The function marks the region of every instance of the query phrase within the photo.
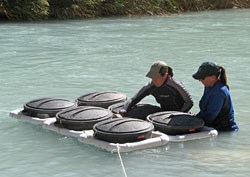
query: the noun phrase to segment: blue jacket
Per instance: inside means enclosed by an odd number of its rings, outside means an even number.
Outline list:
[[[239,129],[236,123],[235,124],[234,114],[234,110],[232,102],[228,88],[222,83],[218,80],[211,88],[205,87],[203,96],[202,97],[199,104],[200,110],[200,112],[196,115],[201,118],[205,121],[205,125],[208,126],[213,127],[218,130],[221,131],[230,131],[237,130]]]

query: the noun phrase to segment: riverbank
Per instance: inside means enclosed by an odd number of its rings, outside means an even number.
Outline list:
[[[35,20],[58,19],[94,18],[96,17],[111,16],[123,16],[146,15],[167,15],[175,13],[181,13],[189,11],[194,11],[213,10],[218,9],[241,8],[250,8],[250,0],[0,0],[0,20],[27,20],[31,21]]]

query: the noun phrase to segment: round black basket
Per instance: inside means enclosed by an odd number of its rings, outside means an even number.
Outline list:
[[[149,115],[147,118],[148,120],[154,124],[156,130],[160,131],[169,135],[175,135],[191,133],[201,130],[204,125],[204,121],[201,119],[200,119],[193,115],[186,113],[174,111],[164,111],[166,112],[161,112]]]
[[[146,139],[151,137],[152,132],[154,128],[153,124],[149,122],[137,119],[129,118],[117,118],[115,119],[111,119],[104,121],[98,123],[94,125],[93,129],[94,131],[94,136],[99,139],[109,142],[116,143],[121,143],[134,142]]]
[[[42,98],[40,99],[33,100],[29,102],[27,102],[24,106],[24,108],[23,113],[26,115],[40,118],[44,118],[55,117],[58,112],[68,108],[76,107],[76,104],[73,102],[66,100],[62,99],[48,98]]]
[[[111,91],[108,91],[104,92],[95,92],[84,95],[77,98],[77,102],[78,106],[96,106],[100,107],[107,108],[111,105],[117,103],[126,101],[127,97],[124,95],[118,92]]]
[[[83,130],[89,130],[93,128],[94,124],[98,123],[98,122],[113,118],[113,114],[111,111],[104,108],[99,107],[87,106],[81,106],[75,108],[63,110],[56,115],[57,122],[55,124],[58,126],[72,130],[80,131]]]
[[[141,120],[146,120],[147,116],[154,113],[162,111],[160,107],[154,105],[148,104],[147,104],[140,103],[136,105],[128,112],[127,112],[125,116],[132,118],[143,119]],[[107,109],[110,109],[114,114],[118,114],[121,109],[122,109],[124,105],[124,101],[123,103],[119,103],[112,105]]]

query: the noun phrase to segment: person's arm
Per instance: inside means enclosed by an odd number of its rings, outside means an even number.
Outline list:
[[[200,112],[196,115],[201,118],[205,121],[206,125],[208,125],[209,126],[219,114],[221,110],[225,100],[225,95],[222,93],[215,93],[217,94],[210,95],[208,100],[207,103],[204,108],[202,106],[204,105],[200,105]]]
[[[183,98],[184,102],[184,103],[181,109],[179,110],[182,112],[187,112],[191,109],[193,105],[193,101],[190,95],[181,82],[177,81],[172,78],[172,82],[169,82],[169,85],[175,88],[181,96]]]
[[[130,111],[133,106],[134,106],[139,102],[145,97],[149,95],[154,86],[153,87],[152,83],[148,83],[148,84],[141,88],[138,93],[128,100],[126,102],[121,111],[122,112],[126,113],[126,112]]]

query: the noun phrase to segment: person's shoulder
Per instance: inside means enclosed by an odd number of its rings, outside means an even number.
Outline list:
[[[226,85],[225,86],[222,82],[218,81],[218,83],[216,85],[217,90],[225,94],[228,94],[229,92],[229,91]]]
[[[178,80],[177,80],[173,77],[168,77],[167,79],[167,83],[174,82],[178,82]]]
[[[220,87],[220,91],[224,94],[228,96],[229,95],[230,95],[229,91],[226,85],[222,85],[224,86]]]
[[[213,90],[214,90],[212,95],[218,97],[224,97],[228,95],[229,93],[229,92],[226,86],[220,82],[218,82]]]
[[[167,83],[167,84],[171,85],[171,84],[183,86],[183,83],[175,78],[173,77],[169,77]]]

